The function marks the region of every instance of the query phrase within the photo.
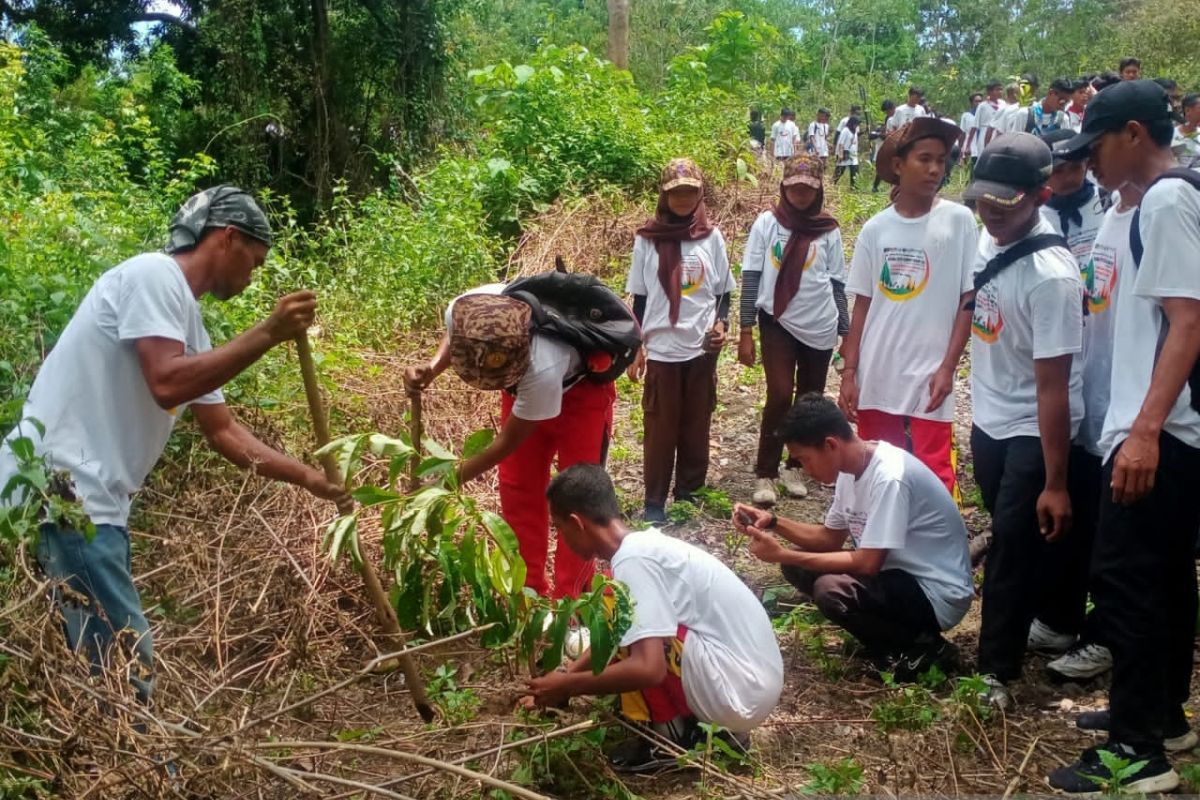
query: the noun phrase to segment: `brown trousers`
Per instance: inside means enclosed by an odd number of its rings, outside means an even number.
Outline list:
[[[784,442],[777,434],[779,426],[787,412],[799,397],[807,393],[824,391],[832,350],[816,350],[797,340],[770,315],[760,310],[758,316],[760,332],[761,355],[766,381],[767,395],[763,413],[755,471],[756,478],[777,478]],[[789,467],[799,467],[789,459]]]
[[[664,507],[674,477],[676,499],[687,499],[704,485],[709,459],[709,441],[711,417],[716,404],[717,354],[705,354],[685,362],[665,362],[650,360],[647,364],[642,402],[644,414],[644,459],[645,505]]]

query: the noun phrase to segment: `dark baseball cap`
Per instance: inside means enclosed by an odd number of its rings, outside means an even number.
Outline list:
[[[1076,152],[1064,150],[1066,143],[1076,136],[1075,132],[1067,127],[1044,134],[1040,138],[1051,150],[1054,166],[1067,162],[1083,160]]]
[[[1132,81],[1121,81],[1102,90],[1091,99],[1086,107],[1080,133],[1063,145],[1063,153],[1069,153],[1071,158],[1082,158],[1087,156],[1094,141],[1105,133],[1118,130],[1130,122],[1135,121],[1146,123],[1171,119],[1167,92],[1154,80],[1140,79]]]
[[[972,181],[964,193],[964,199],[976,201],[983,200],[1001,206],[1012,207],[1019,203],[1028,192],[1036,190],[1045,185],[1051,174],[1053,167],[1052,155],[1049,147],[1038,137],[1028,133],[1019,132],[1000,135],[984,148],[975,166]]]

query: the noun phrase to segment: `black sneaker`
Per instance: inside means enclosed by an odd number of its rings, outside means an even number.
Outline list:
[[[644,737],[634,736],[616,747],[609,756],[609,763],[615,771],[628,774],[644,774],[658,771],[677,765],[677,759],[656,747]]]
[[[933,666],[937,666],[947,677],[958,672],[961,666],[959,648],[939,635],[934,639],[918,643],[904,651],[893,661],[892,668],[895,679],[900,682],[911,682],[916,680]]]
[[[647,523],[657,524],[666,523],[667,519],[664,507],[655,505],[647,505],[644,510],[643,518]]]
[[[1096,795],[1119,788],[1108,785],[1112,778],[1109,768],[1104,765],[1099,754],[1102,748],[1132,763],[1145,762],[1141,768],[1121,781],[1119,789],[1121,793],[1146,795],[1173,791],[1180,785],[1180,779],[1163,754],[1137,754],[1132,749],[1120,744],[1111,744],[1101,748],[1088,748],[1076,763],[1054,770],[1046,779],[1050,787],[1067,794]]]
[[[1163,745],[1165,750],[1169,752],[1181,752],[1193,749],[1200,743],[1200,736],[1191,730],[1186,718],[1181,712],[1177,718],[1169,721],[1165,727]],[[1109,708],[1096,711],[1082,712],[1076,720],[1076,724],[1079,729],[1093,731],[1109,731],[1111,727],[1111,713]]]

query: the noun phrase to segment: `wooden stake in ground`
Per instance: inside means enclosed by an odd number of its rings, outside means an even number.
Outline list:
[[[307,334],[302,334],[295,339],[306,394],[318,447],[326,445],[330,439],[328,422],[321,396],[315,367]],[[404,638],[397,618],[372,562],[364,557],[361,561],[360,573],[368,596],[375,610],[377,620],[392,644],[388,649],[403,648]],[[426,695],[424,685],[413,659],[407,654],[400,654],[398,659],[407,687],[421,717],[427,723],[435,718],[434,710]],[[327,455],[321,459],[327,478],[334,483],[341,484],[343,480],[333,455]],[[353,513],[353,503],[348,501],[339,505],[338,510],[343,515]]]

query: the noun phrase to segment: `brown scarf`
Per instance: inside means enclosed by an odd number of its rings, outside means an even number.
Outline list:
[[[839,224],[833,217],[823,210],[824,193],[818,189],[817,197],[809,208],[804,210],[797,209],[787,199],[782,187],[779,199],[773,210],[776,221],[790,232],[790,236],[784,248],[780,270],[774,287],[773,315],[778,321],[798,291],[806,258],[812,242],[822,235],[838,228]]]
[[[689,217],[682,218],[670,213],[665,192],[660,192],[655,218],[637,230],[637,234],[653,242],[658,256],[658,275],[660,283],[668,298],[669,304],[669,318],[673,327],[678,321],[682,289],[682,255],[681,242],[702,240],[710,235],[713,230],[707,220],[704,197]]]

